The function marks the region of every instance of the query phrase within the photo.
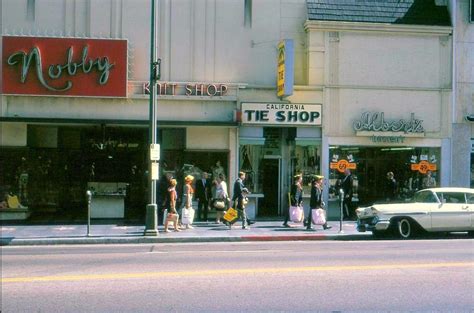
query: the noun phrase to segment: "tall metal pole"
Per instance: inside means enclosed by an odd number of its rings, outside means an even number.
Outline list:
[[[156,27],[155,4],[155,0],[151,0],[151,17],[150,34],[151,32],[150,41],[150,72],[149,89],[150,93],[149,110],[149,151],[148,155],[149,159],[149,187],[150,195],[149,199],[150,201],[146,209],[146,215],[145,236],[154,236],[158,235],[157,224],[156,184],[157,174],[158,164],[153,161],[151,157],[151,148],[157,144],[157,128],[156,105],[157,99],[156,92],[157,68],[158,64],[155,44],[156,40]]]

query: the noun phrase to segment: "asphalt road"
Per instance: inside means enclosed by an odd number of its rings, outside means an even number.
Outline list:
[[[2,248],[2,289],[1,312],[304,312],[474,312],[474,239],[454,240],[375,241],[340,242],[336,241],[313,242],[229,243],[154,245],[47,246]]]

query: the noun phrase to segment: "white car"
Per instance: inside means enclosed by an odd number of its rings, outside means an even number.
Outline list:
[[[384,234],[396,233],[402,238],[410,238],[422,231],[433,232],[469,232],[470,236],[474,235],[474,189],[446,187],[448,188],[433,188],[421,190],[416,192],[411,202],[404,203],[382,204],[375,204],[369,207],[358,208],[356,211],[357,217],[357,228],[359,232],[371,231],[375,237]]]

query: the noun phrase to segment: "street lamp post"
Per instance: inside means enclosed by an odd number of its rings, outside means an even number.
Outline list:
[[[155,4],[155,0],[151,0],[151,25],[150,30],[151,34],[150,47],[150,71],[149,90],[150,94],[149,109],[149,155],[149,181],[150,201],[146,208],[145,236],[158,236],[157,221],[156,186],[156,182],[158,178],[159,172],[158,162],[159,160],[159,147],[157,144],[157,127],[156,106],[157,102],[156,87],[156,83],[160,75],[160,62],[157,58],[157,54],[155,44],[156,40],[156,25]]]

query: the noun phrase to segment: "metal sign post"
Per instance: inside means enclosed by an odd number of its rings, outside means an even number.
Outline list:
[[[343,215],[344,197],[344,193],[343,189],[341,189],[339,190],[340,206],[340,226],[339,233],[344,233],[343,228]]]
[[[91,222],[91,206],[92,192],[89,190],[86,191],[87,203],[87,207],[88,211],[87,216],[87,236],[91,236],[90,232]]]
[[[157,172],[158,168],[157,163],[152,159],[156,158],[156,151],[155,146],[157,143],[157,124],[156,107],[157,103],[156,84],[160,77],[160,63],[157,57],[156,46],[155,48],[157,26],[156,19],[156,9],[155,0],[151,0],[151,4],[150,51],[150,84],[149,88],[150,92],[149,111],[149,139],[150,147],[149,170],[149,183],[150,201],[146,208],[146,218],[144,236],[158,236],[157,221],[157,206],[156,202]]]

